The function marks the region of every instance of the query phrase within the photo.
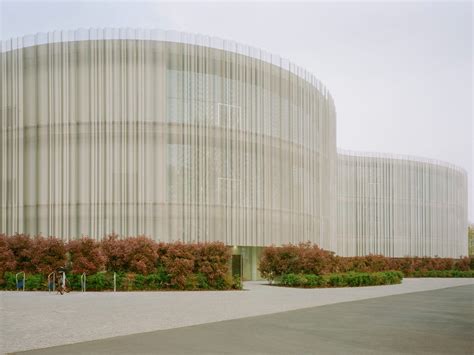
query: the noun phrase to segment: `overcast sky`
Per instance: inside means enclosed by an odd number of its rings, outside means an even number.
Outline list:
[[[1,35],[3,39],[52,30],[98,27],[134,27],[155,28],[195,32],[232,40],[264,49],[282,56],[314,73],[329,89],[334,97],[337,111],[337,143],[340,148],[356,150],[408,154],[442,160],[461,166],[469,172],[470,202],[469,220],[474,222],[473,181],[473,69],[473,5],[469,2],[358,2],[274,3],[270,2],[208,3],[146,3],[134,1],[120,2],[43,2],[1,1]]]

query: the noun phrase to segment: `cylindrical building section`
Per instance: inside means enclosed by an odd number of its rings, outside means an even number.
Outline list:
[[[309,73],[278,57],[228,41],[180,33],[145,30],[79,30],[36,35],[3,43],[0,72],[1,91],[0,162],[0,232],[50,235],[68,239],[88,235],[98,239],[109,233],[124,235],[147,235],[161,241],[222,241],[228,245],[260,246],[310,240],[328,249],[335,249],[335,208],[336,116],[333,100],[325,87]]]
[[[337,167],[337,253],[344,256],[375,254],[398,257],[409,256],[423,256],[458,257],[467,255],[467,176],[464,170],[449,164],[433,160],[386,154],[339,151]]]

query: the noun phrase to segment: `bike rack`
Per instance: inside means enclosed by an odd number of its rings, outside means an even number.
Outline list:
[[[18,274],[17,272],[15,276],[16,282],[16,288],[18,292],[19,290],[20,289],[18,285],[19,285],[18,282],[18,275],[23,274],[23,281],[22,290],[25,291],[26,277],[26,276],[25,272],[18,272]]]
[[[114,292],[116,292],[116,273],[114,272],[113,280],[114,286]]]
[[[84,272],[81,276],[81,286],[82,292],[86,292],[86,273]]]
[[[56,273],[57,272],[51,272],[48,276],[48,292],[55,291]],[[51,279],[52,281],[52,290],[51,287]]]

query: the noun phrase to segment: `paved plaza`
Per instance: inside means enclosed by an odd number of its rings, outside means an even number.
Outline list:
[[[306,354],[472,354],[474,328],[472,304],[474,285],[469,285],[431,291],[412,293],[310,308],[306,309],[174,329],[158,331],[31,351],[26,354],[133,354]]]
[[[45,292],[0,292],[1,342],[3,353],[42,348],[174,328],[188,327],[171,331],[149,333],[164,341],[159,348],[165,353],[169,352],[186,353],[196,348],[194,342],[202,331],[213,339],[208,345],[219,339],[223,347],[228,341],[235,354],[241,352],[237,344],[245,343],[249,346],[256,343],[243,338],[252,335],[258,338],[261,333],[263,343],[269,342],[260,352],[272,352],[281,348],[282,353],[291,349],[283,347],[272,348],[271,344],[289,332],[295,335],[295,344],[309,339],[304,337],[325,329],[327,337],[331,338],[331,329],[336,330],[353,319],[356,324],[369,326],[369,317],[386,318],[382,323],[377,322],[364,333],[370,335],[369,329],[378,330],[377,324],[394,321],[391,331],[395,332],[400,327],[421,327],[412,330],[419,342],[426,342],[424,325],[429,326],[438,319],[443,319],[446,334],[455,334],[466,326],[466,315],[472,321],[472,296],[474,287],[450,289],[459,292],[452,297],[440,289],[465,285],[474,285],[474,279],[405,279],[401,285],[354,288],[312,289],[294,289],[269,286],[262,282],[250,282],[245,284],[246,291],[148,292],[102,292],[72,293],[62,296]],[[143,344],[144,348],[124,348],[123,352],[155,352],[157,344],[150,341],[145,333],[131,338],[114,338],[123,348],[123,339],[132,345]],[[90,342],[70,348],[71,352],[108,353],[117,352],[107,348],[81,348]],[[190,338],[182,343],[183,348],[174,347],[181,331],[190,332]],[[347,331],[336,338],[352,347],[350,328],[343,328]],[[322,318],[317,314],[328,307],[317,307],[344,302],[352,302],[335,306]],[[379,297],[412,294],[408,301]],[[276,314],[268,317],[240,319],[301,309],[315,307],[295,312]],[[423,296],[422,291],[441,290],[432,296]],[[369,306],[362,302],[351,301],[371,300],[380,306]],[[363,327],[353,333],[356,340],[364,331]],[[225,323],[206,324],[216,322],[241,319],[236,323]],[[218,331],[222,325],[228,332],[228,338]],[[362,304],[361,308],[354,308],[354,316],[344,316],[352,313],[352,305]],[[415,301],[412,308],[401,306],[411,300]],[[425,308],[423,298],[434,297]],[[204,328],[188,326],[207,324]],[[203,354],[212,349],[203,347]],[[301,348],[302,352],[312,352],[308,349]],[[196,328],[197,336],[191,336]],[[341,322],[332,324],[336,318]],[[394,333],[394,342],[399,337]],[[444,340],[448,341],[451,337],[447,335]],[[313,319],[322,319],[316,323]],[[288,346],[294,342],[290,339]],[[220,349],[216,344],[216,352]]]

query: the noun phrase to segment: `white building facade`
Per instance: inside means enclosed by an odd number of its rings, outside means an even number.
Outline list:
[[[2,55],[1,197],[0,230],[9,234],[17,232],[58,236],[67,239],[88,235],[98,239],[111,232],[123,235],[148,235],[163,241],[222,241],[229,245],[260,246],[312,240],[330,250],[335,234],[335,191],[333,186],[336,154],[335,133],[335,110],[332,98],[322,84],[310,74],[279,58],[231,42],[171,32],[111,30],[91,30],[40,35],[9,42]]]
[[[375,254],[397,257],[410,256],[425,256],[458,257],[467,255],[467,180],[465,171],[455,166],[438,161],[398,155],[339,151],[337,169],[337,254],[345,256]]]
[[[330,93],[313,75],[277,56],[229,41],[175,32],[106,29],[57,32],[14,39],[2,43],[0,70],[1,89],[0,164],[0,233],[22,233],[51,235],[70,240],[85,234],[98,239],[111,232],[121,235],[146,235],[161,241],[219,241],[241,248],[311,241],[342,255],[381,253],[388,255],[435,255],[456,257],[467,254],[467,195],[466,174],[462,170],[433,162],[420,162],[385,156],[369,158],[345,153],[338,156],[336,149],[336,110]],[[256,249],[248,253],[256,260]]]

